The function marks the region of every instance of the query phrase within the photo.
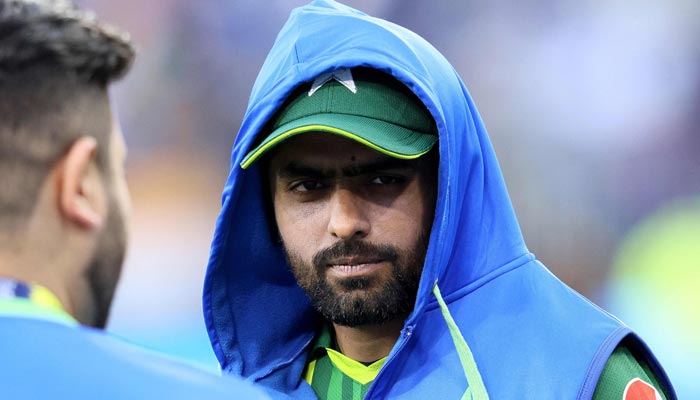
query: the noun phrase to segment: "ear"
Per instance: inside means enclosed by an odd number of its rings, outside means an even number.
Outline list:
[[[76,140],[70,147],[67,153],[63,158],[59,172],[60,177],[58,190],[60,211],[67,219],[82,228],[90,230],[98,229],[102,226],[104,218],[104,195],[102,185],[102,179],[95,163],[97,144],[95,138],[84,136]]]

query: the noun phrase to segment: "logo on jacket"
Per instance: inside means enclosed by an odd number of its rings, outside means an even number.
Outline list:
[[[325,84],[331,81],[331,80],[335,80],[341,84],[353,93],[357,93],[357,89],[350,70],[345,68],[321,74],[314,80],[308,93],[308,96],[311,96],[319,89]]]
[[[651,385],[643,381],[639,378],[633,378],[627,385],[624,391],[623,396],[623,400],[663,400],[661,396],[657,390]]]

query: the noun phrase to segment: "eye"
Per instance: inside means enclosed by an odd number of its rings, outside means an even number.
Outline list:
[[[323,189],[325,187],[320,181],[312,180],[307,180],[305,181],[297,182],[290,186],[290,191],[303,192],[307,192],[315,190]]]
[[[385,185],[398,184],[402,183],[406,180],[405,179],[400,177],[394,176],[375,176],[370,182],[370,184],[381,185]]]

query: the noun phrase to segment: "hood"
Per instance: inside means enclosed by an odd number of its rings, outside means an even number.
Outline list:
[[[295,88],[320,74],[340,68],[371,67],[390,74],[410,88],[434,117],[439,131],[439,150],[438,197],[429,245],[414,311],[407,320],[408,325],[436,301],[432,291],[436,281],[446,300],[467,295],[477,287],[514,267],[513,262],[527,253],[491,143],[472,100],[459,76],[441,54],[421,37],[403,28],[332,1],[316,1],[294,10],[279,34],[253,87],[247,111],[233,148],[230,173],[223,194],[223,206],[217,222],[204,288],[204,314],[213,348],[224,370],[255,379],[262,379],[296,360],[313,338],[318,318],[303,290],[297,284],[285,261],[284,254],[266,210],[267,195],[262,189],[259,169],[255,164],[244,171],[239,165],[247,153],[254,148],[258,133]]]

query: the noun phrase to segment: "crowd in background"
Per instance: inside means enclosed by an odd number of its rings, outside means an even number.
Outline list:
[[[634,327],[646,336],[666,367],[681,399],[700,396],[692,375],[700,370],[700,271],[700,96],[700,3],[684,0],[656,2],[526,0],[519,2],[494,1],[348,0],[346,4],[407,27],[429,40],[450,60],[466,83],[489,130],[528,246],[557,276]],[[201,287],[222,188],[228,173],[230,151],[256,75],[279,30],[292,8],[306,2],[299,0],[213,0],[198,2],[182,0],[83,0],[78,2],[131,33],[139,53],[132,73],[114,92],[129,150],[128,172],[134,203],[133,239],[109,328],[126,338],[215,369],[201,314]]]

